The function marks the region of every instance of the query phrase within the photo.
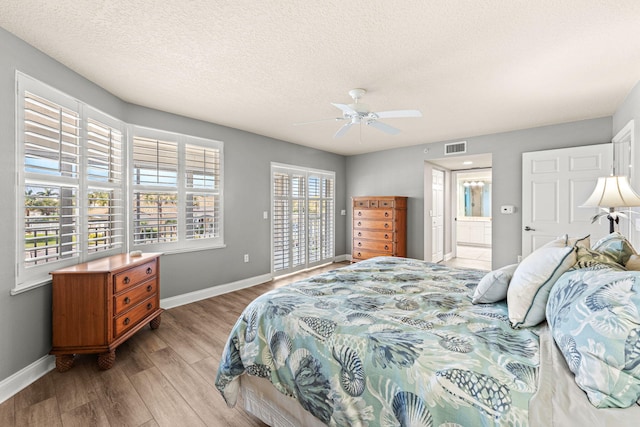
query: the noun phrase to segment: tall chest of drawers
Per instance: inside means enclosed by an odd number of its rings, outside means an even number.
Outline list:
[[[153,330],[159,327],[162,310],[159,305],[160,283],[160,253],[147,253],[137,257],[123,254],[103,258],[57,270],[51,273],[53,279],[52,292],[52,349],[50,353],[56,356],[56,369],[62,373],[73,366],[73,354],[98,353],[98,364],[101,369],[110,369],[115,361],[115,349],[148,323]]]
[[[352,260],[357,261],[379,256],[395,256],[402,257],[406,256],[407,197],[394,196],[366,197],[353,197],[353,233]]]

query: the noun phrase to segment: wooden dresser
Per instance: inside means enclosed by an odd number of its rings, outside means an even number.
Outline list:
[[[56,356],[56,367],[61,373],[73,367],[73,354],[90,353],[99,353],[98,365],[102,370],[111,368],[115,360],[115,349],[148,323],[152,329],[159,328],[162,310],[159,305],[160,283],[159,269],[160,265],[160,253],[146,253],[134,258],[128,254],[120,254],[61,269],[51,273],[53,278],[52,293],[52,339],[53,347],[50,353]]]
[[[377,256],[391,256],[406,257],[406,225],[407,197],[391,196],[376,197],[369,196],[367,197],[353,197],[353,234],[352,257],[353,261],[363,260]]]

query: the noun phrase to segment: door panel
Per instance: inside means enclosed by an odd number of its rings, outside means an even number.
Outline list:
[[[609,175],[612,162],[612,144],[600,144],[591,146],[523,153],[522,212],[522,255],[526,256],[534,250],[560,235],[567,234],[572,237],[590,234],[593,241],[607,234],[609,228],[601,221],[591,224],[591,218],[598,212],[598,208],[586,208],[580,207],[586,200],[594,189],[598,177]]]

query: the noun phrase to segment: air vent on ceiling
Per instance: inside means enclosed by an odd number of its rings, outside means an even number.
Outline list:
[[[467,141],[462,141],[460,142],[445,144],[444,149],[444,154],[446,155],[455,154],[466,153],[466,149]]]

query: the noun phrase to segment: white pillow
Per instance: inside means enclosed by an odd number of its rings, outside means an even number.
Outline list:
[[[507,297],[507,291],[509,283],[518,265],[519,264],[512,264],[490,272],[483,277],[478,284],[474,292],[472,299],[472,304],[491,303],[501,301]]]
[[[508,288],[507,301],[509,318],[513,327],[518,328],[533,326],[537,325],[545,319],[546,304],[550,290],[560,276],[576,263],[576,248],[572,246],[559,247],[552,244],[541,247],[522,260],[515,271]]]

